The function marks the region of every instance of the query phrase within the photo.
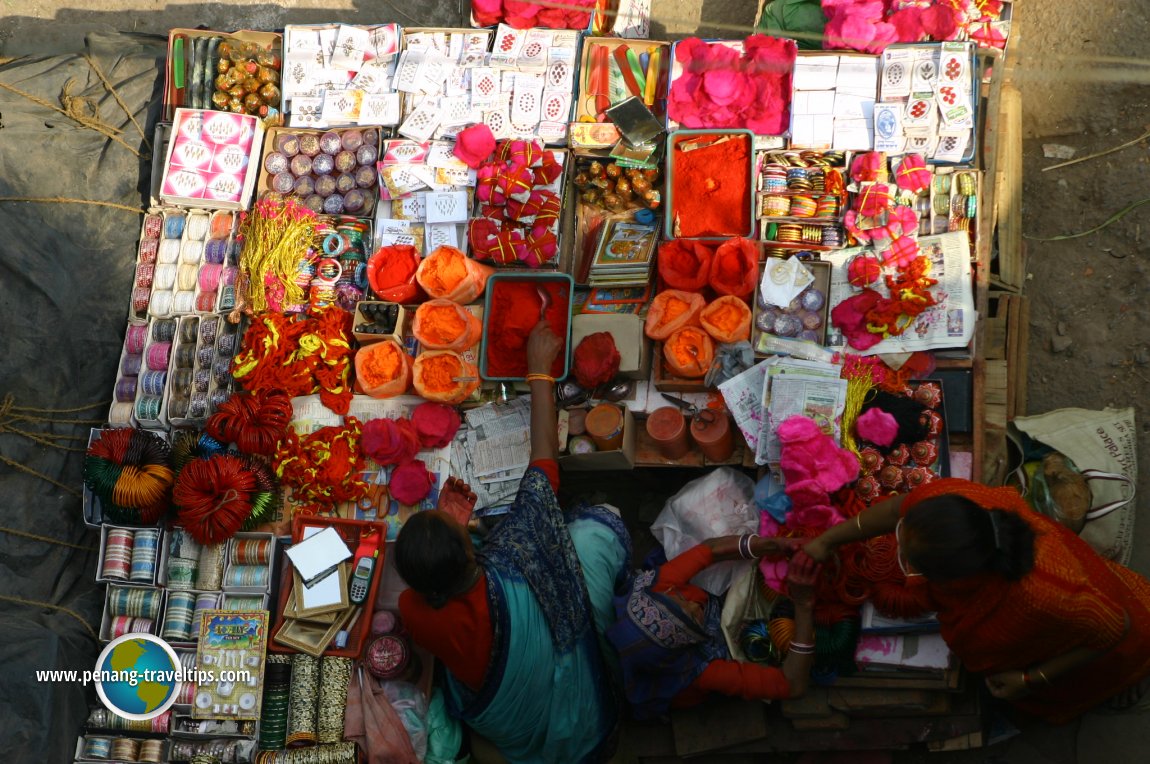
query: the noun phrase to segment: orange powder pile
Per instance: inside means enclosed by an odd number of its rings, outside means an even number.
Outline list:
[[[420,359],[418,375],[421,386],[430,392],[445,393],[450,392],[461,386],[454,380],[462,375],[462,365],[458,356],[450,353],[441,354],[424,354]]]
[[[440,296],[452,293],[467,276],[465,257],[459,250],[447,247],[443,247],[428,256],[424,266],[423,280],[427,290],[435,296]]]
[[[366,389],[373,389],[400,376],[404,367],[403,355],[401,350],[392,342],[381,342],[368,345],[360,350],[361,358],[357,370],[360,376],[360,383]]]
[[[426,305],[421,308],[421,333],[434,343],[438,345],[448,345],[455,342],[467,330],[467,322],[454,304],[450,305],[440,305]]]

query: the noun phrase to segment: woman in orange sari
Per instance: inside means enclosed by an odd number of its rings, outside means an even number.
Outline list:
[[[1013,488],[991,488],[960,479],[942,479],[878,503],[808,543],[802,551],[821,563],[840,545],[892,532],[896,534],[899,562],[922,606],[937,611],[942,635],[953,652],[970,670],[983,673],[991,694],[1013,702],[1020,709],[1054,723],[1064,723],[1108,700],[1112,708],[1133,705],[1146,692],[1150,674],[1150,581],[1128,569],[1099,556],[1086,542],[1058,523],[1034,511]]]

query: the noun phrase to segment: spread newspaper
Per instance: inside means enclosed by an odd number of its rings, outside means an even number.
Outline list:
[[[973,291],[969,238],[967,232],[953,232],[919,239],[920,251],[932,261],[929,277],[939,282],[931,289],[940,303],[921,313],[901,335],[883,340],[864,352],[847,347],[844,336],[832,324],[828,326],[827,347],[862,355],[893,354],[945,348],[965,347],[971,341],[977,320]],[[820,257],[833,265],[829,297],[832,308],[856,292],[847,281],[846,264],[854,255],[864,252],[866,248],[855,248],[834,252],[821,253]],[[879,282],[874,288],[886,296],[886,287]]]

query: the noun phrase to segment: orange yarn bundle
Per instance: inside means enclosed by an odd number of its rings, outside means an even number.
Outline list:
[[[352,353],[350,342],[352,316],[335,305],[320,310],[313,315],[291,317],[276,313],[267,313],[255,317],[244,335],[243,348],[233,361],[233,375],[247,391],[282,391],[292,397],[318,392],[324,405],[335,413],[347,414],[353,392],[349,381]]]
[[[334,510],[339,502],[359,500],[367,495],[368,487],[361,478],[366,463],[361,449],[362,425],[354,416],[347,416],[344,425],[323,427],[309,435],[300,436],[290,428],[278,446],[274,462],[276,473],[282,483],[292,487],[294,500],[302,512],[315,513]]]

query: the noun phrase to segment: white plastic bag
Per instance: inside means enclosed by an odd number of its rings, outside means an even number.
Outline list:
[[[1096,410],[1066,408],[1031,417],[1016,417],[1011,424],[1019,430],[1069,457],[1079,469],[1100,471],[1126,477],[1126,481],[1090,481],[1090,488],[1093,495],[1093,509],[1116,502],[1125,502],[1122,507],[1086,524],[1080,536],[1102,556],[1124,565],[1129,565],[1133,545],[1135,513],[1133,486],[1137,483],[1136,431],[1133,408]]]
[[[759,513],[753,502],[755,481],[741,472],[729,467],[720,467],[706,475],[687,484],[674,496],[670,498],[651,527],[651,532],[662,546],[669,560],[710,537],[757,532]],[[714,595],[721,595],[728,589],[739,566],[738,560],[715,564],[693,578],[692,582]]]

